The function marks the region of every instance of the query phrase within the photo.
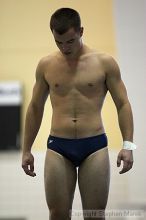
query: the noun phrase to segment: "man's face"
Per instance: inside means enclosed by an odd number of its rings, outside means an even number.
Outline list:
[[[82,42],[81,38],[83,33],[83,29],[82,27],[80,31],[78,31],[78,32],[73,29],[75,28],[70,28],[68,31],[61,35],[54,31],[53,30],[53,35],[57,46],[63,55],[68,58],[75,58],[78,54],[78,53],[81,48],[82,44]]]

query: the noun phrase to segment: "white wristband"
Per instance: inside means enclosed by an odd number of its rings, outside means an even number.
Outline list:
[[[130,150],[135,150],[137,147],[135,144],[129,141],[124,141],[123,144],[123,149]]]

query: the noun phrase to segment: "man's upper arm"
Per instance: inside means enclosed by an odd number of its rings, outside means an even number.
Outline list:
[[[109,91],[117,108],[119,109],[122,105],[128,102],[127,92],[124,84],[121,78],[120,70],[118,65],[115,60],[111,57],[108,57],[106,60],[105,64],[106,70],[106,84]]]
[[[43,107],[44,105],[49,93],[49,86],[45,78],[45,65],[43,61],[40,61],[37,67],[36,72],[36,80],[35,84],[33,88],[33,92],[32,99],[31,101],[33,105],[39,105],[41,108],[41,104]]]

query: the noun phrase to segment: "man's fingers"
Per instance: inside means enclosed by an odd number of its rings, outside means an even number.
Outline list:
[[[22,165],[22,167],[25,173],[28,175],[33,177],[36,176],[36,173],[32,172],[34,171],[34,166],[32,165],[28,166],[30,165]],[[29,167],[30,167],[30,168],[29,169]]]
[[[119,173],[120,174],[122,174],[128,171],[127,169],[127,165],[125,165],[125,162],[122,169]]]
[[[32,171],[33,173],[34,169],[34,165],[32,164],[30,164],[30,171]]]
[[[22,167],[25,173],[28,175],[33,177],[37,175],[36,174],[34,171],[34,158],[32,154],[31,153],[27,153],[23,155],[22,160]]]
[[[36,173],[34,173],[34,165],[32,163],[30,166],[30,171],[32,175],[32,176],[36,176]]]
[[[36,173],[35,173],[29,169],[27,168],[28,169],[24,169],[24,172],[28,175],[34,177],[36,176]]]
[[[129,162],[125,161],[123,161],[123,166],[122,170],[118,173],[122,174],[128,171],[132,168],[133,164],[133,161]]]
[[[122,157],[118,156],[117,161],[117,167],[120,167],[121,163],[121,158]]]
[[[122,174],[128,171],[132,168],[133,164],[133,156],[132,151],[127,150],[123,149],[119,152],[117,159],[117,166],[120,167],[121,165],[121,161],[123,165],[122,168],[119,173]]]

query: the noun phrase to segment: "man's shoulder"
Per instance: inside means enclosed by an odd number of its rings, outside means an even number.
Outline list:
[[[103,69],[106,74],[106,75],[111,76],[119,75],[120,73],[119,65],[118,64],[115,58],[111,55],[107,53],[94,50],[92,50],[90,54],[89,52],[89,56],[91,56],[92,60],[95,60],[95,62],[100,63]]]
[[[118,68],[118,64],[116,60],[112,55],[105,53],[97,53],[97,55],[101,62],[103,66],[104,67],[106,68],[104,69],[110,70],[108,69],[113,69]]]
[[[108,62],[108,63],[113,61],[114,60],[113,56],[109,54],[104,52],[96,51],[95,53],[98,58],[102,60],[100,61]]]
[[[37,66],[37,70],[35,70],[39,73],[44,75],[46,71],[47,73],[49,68],[50,71],[53,67],[53,66],[57,65],[55,64],[56,60],[55,62],[57,54],[58,53],[53,52],[55,53],[52,53],[46,56],[42,57],[39,61]]]
[[[105,70],[106,76],[113,77],[119,77],[120,75],[120,71],[119,66],[115,58],[111,55],[104,53],[103,53],[100,55],[103,68]]]
[[[55,62],[55,59],[58,53],[57,52],[53,52],[55,53],[52,53],[48,55],[41,58],[38,64],[38,65],[43,66],[51,64],[54,60]]]
[[[114,60],[113,56],[107,53],[92,49],[89,50],[91,51],[89,51],[84,55],[87,56],[96,58],[102,62],[102,60],[105,64],[106,63],[114,62],[115,58]]]

